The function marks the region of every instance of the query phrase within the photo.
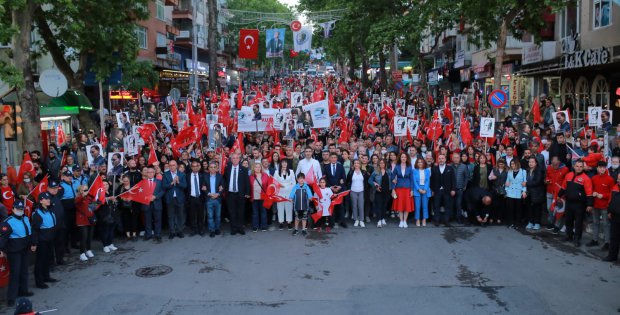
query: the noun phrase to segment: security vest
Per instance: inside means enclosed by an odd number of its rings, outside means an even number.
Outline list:
[[[21,220],[14,216],[10,216],[4,221],[9,224],[12,230],[12,232],[9,238],[14,239],[24,238],[31,235],[31,227],[28,216],[23,216]]]
[[[41,229],[50,229],[55,227],[56,225],[56,219],[55,214],[49,211],[42,211],[39,209],[35,210],[42,219]]]

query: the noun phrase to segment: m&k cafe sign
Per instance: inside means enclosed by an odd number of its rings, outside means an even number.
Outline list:
[[[594,66],[606,64],[610,62],[610,53],[608,49],[604,47],[596,49],[581,50],[570,53],[564,55],[565,67],[567,69],[572,69],[584,67]]]

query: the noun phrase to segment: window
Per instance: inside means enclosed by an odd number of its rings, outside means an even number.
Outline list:
[[[156,0],[156,15],[157,19],[162,20],[162,21],[165,20],[165,5],[163,0]]]
[[[167,47],[167,45],[168,41],[166,35],[161,33],[157,33],[157,47]]]
[[[135,32],[138,40],[139,46],[142,49],[146,49],[148,48],[147,39],[147,29],[144,27],[140,26],[136,26]]]
[[[579,31],[580,27],[579,12],[580,12],[579,3],[575,6],[571,5],[563,10],[560,15],[560,38],[562,39],[575,36]]]
[[[606,27],[611,25],[611,0],[593,0],[593,6],[594,10],[593,19],[593,28],[596,29]]]
[[[594,80],[591,87],[591,91],[592,103],[596,106],[607,108],[609,108],[609,85],[605,77],[597,75]]]

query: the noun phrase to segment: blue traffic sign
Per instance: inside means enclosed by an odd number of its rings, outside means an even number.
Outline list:
[[[507,103],[508,97],[506,93],[504,91],[500,90],[494,90],[489,94],[488,99],[489,104],[495,108],[501,108]]]
[[[399,90],[403,89],[404,85],[403,86],[403,82],[399,81],[395,82],[394,83],[394,88],[395,90]]]

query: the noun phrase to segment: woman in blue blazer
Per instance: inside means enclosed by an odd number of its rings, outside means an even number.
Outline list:
[[[414,211],[413,197],[413,171],[410,164],[410,157],[404,152],[399,155],[398,161],[392,173],[392,197],[394,198],[391,209],[399,213],[400,222],[399,227],[402,228],[407,228],[407,223],[406,223],[409,213]]]
[[[510,165],[510,169],[507,174],[505,187],[507,200],[506,202],[507,218],[507,223],[509,227],[517,228],[521,224],[522,212],[522,199],[526,199],[526,189],[527,191],[526,182],[526,174],[525,170],[521,169],[519,161],[516,158],[511,160]]]
[[[428,201],[431,195],[430,184],[431,170],[426,165],[426,161],[423,159],[417,159],[413,170],[414,186],[413,193],[414,197],[416,226],[420,226],[420,210],[423,210],[422,226],[426,226],[426,221],[428,218]]]

